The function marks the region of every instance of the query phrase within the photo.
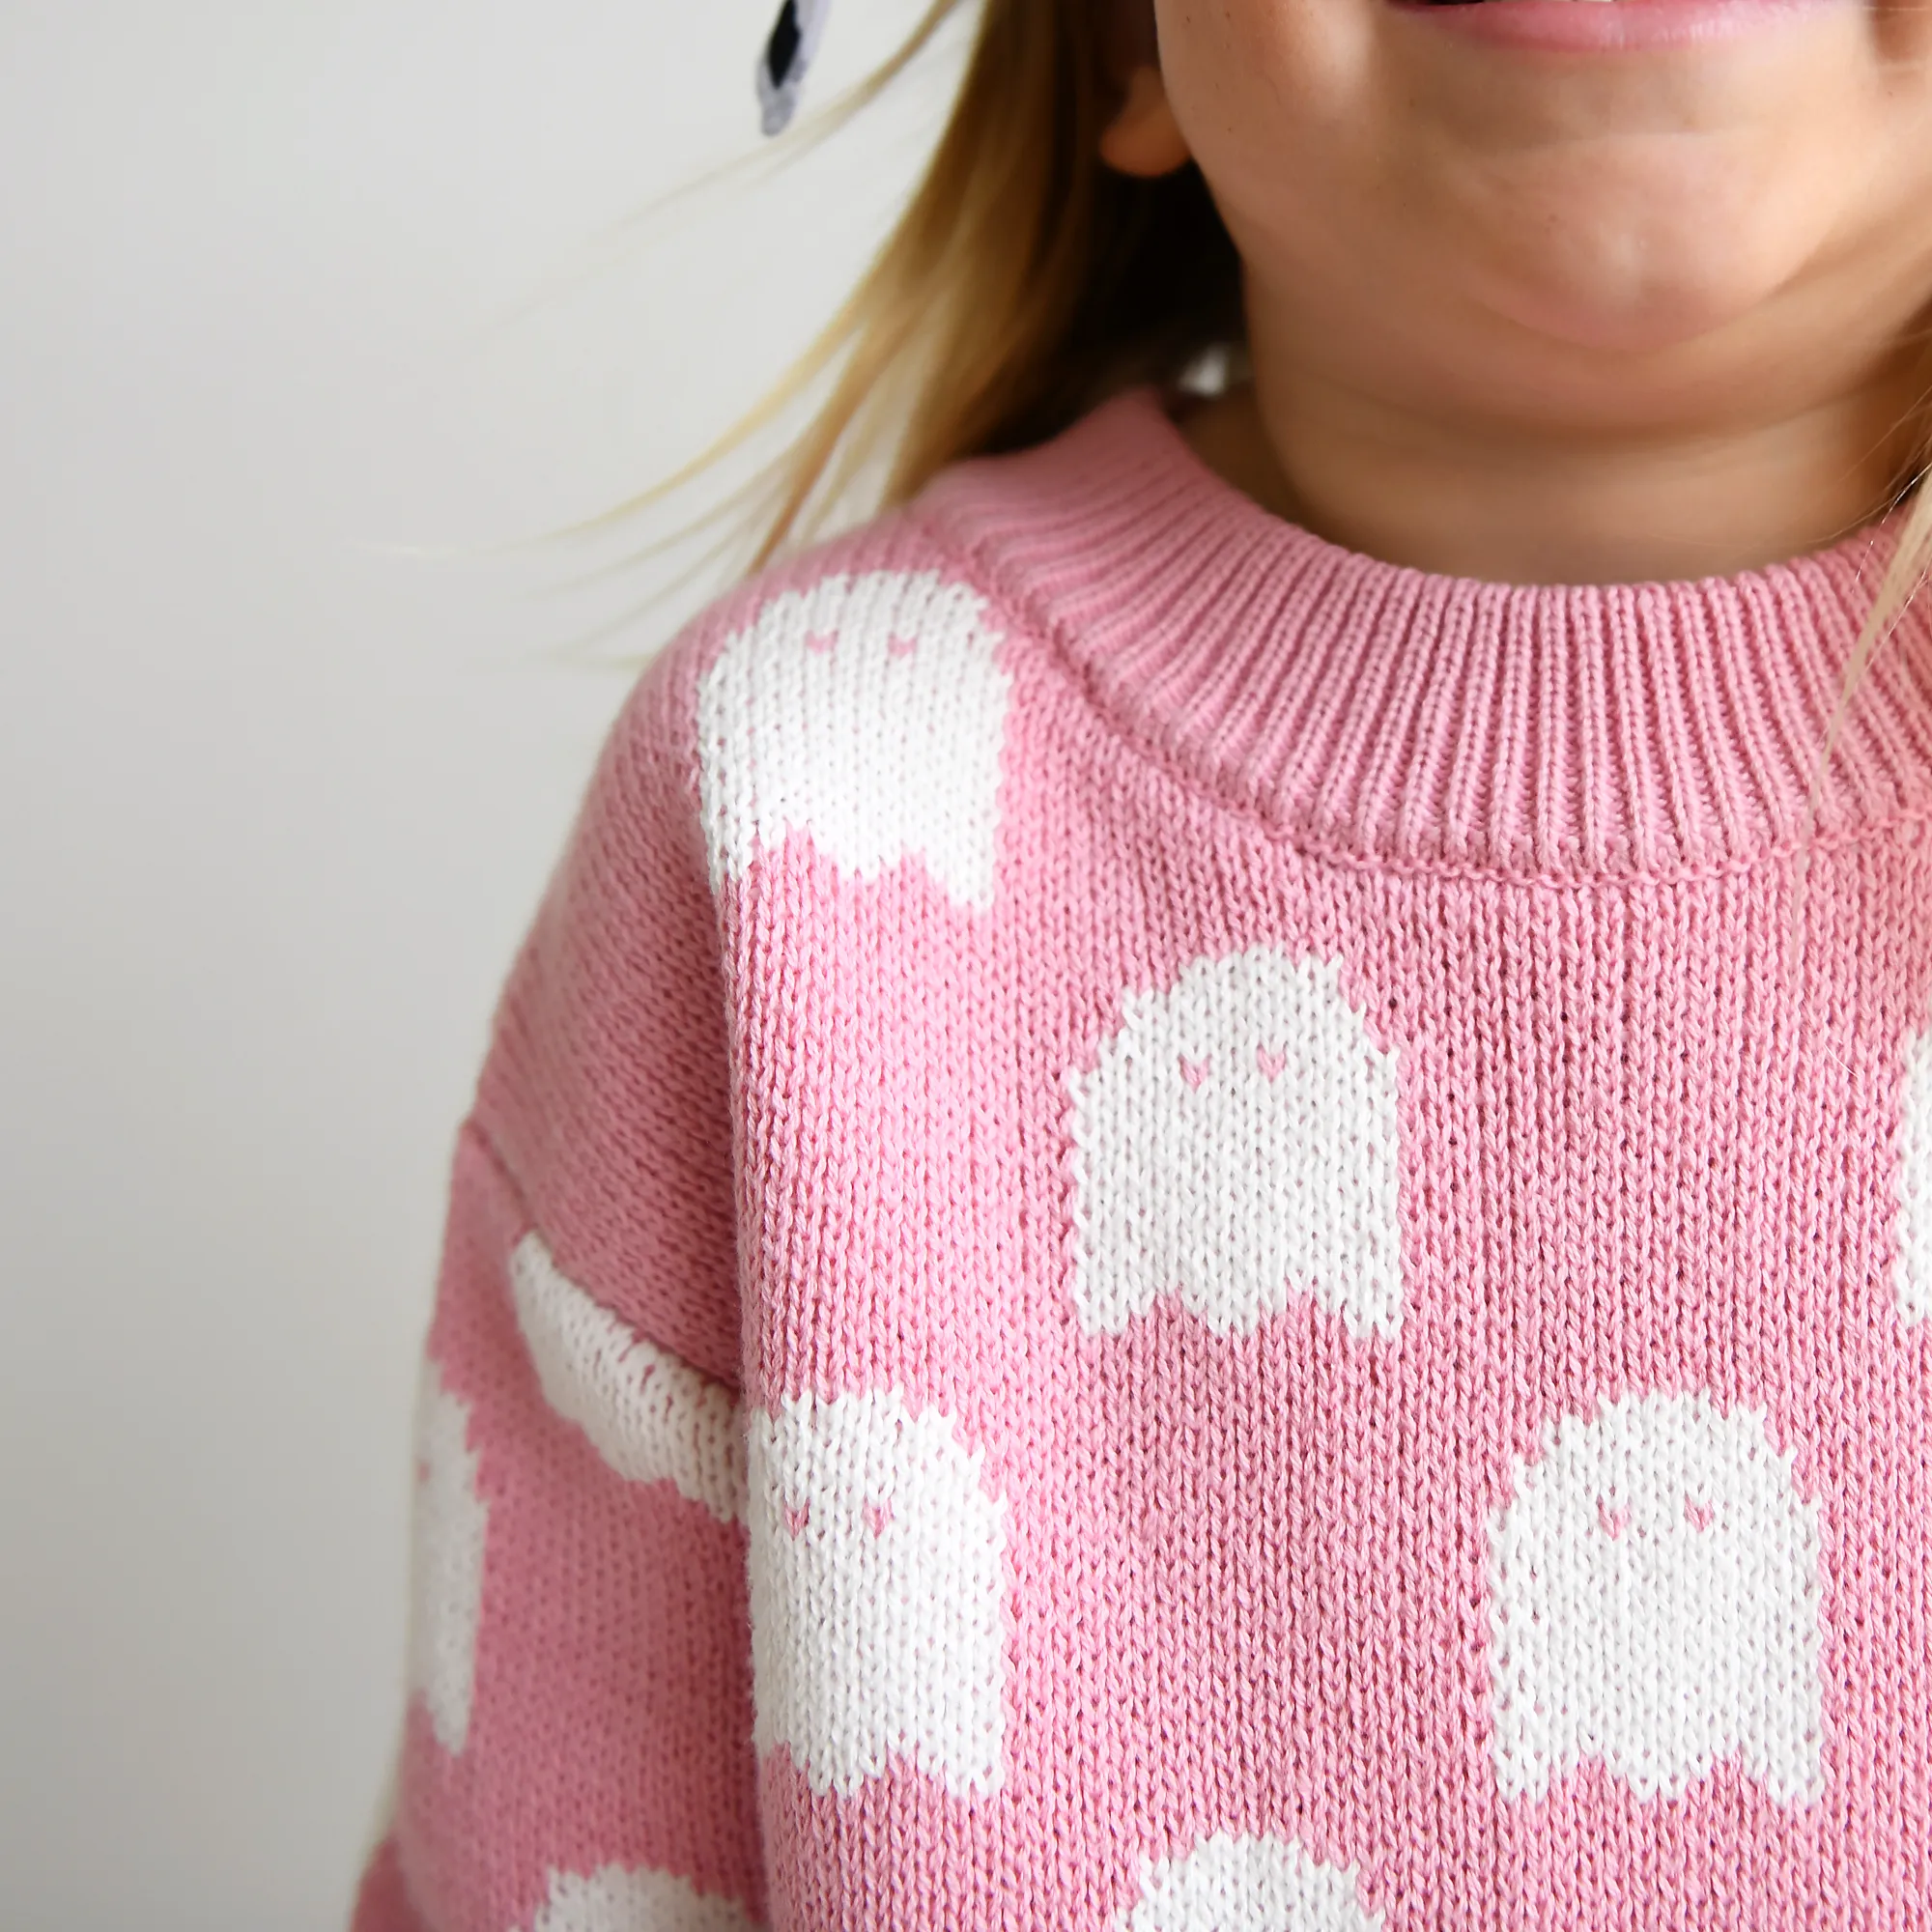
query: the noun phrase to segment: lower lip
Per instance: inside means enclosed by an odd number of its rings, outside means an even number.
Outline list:
[[[1418,4],[1418,0],[1390,0],[1400,14],[1427,18],[1451,32],[1503,46],[1558,53],[1633,52],[1690,47],[1733,40],[1835,10],[1846,0],[1467,0],[1467,4]]]

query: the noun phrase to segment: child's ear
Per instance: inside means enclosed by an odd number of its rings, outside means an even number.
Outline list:
[[[1145,179],[1168,174],[1186,164],[1192,156],[1171,108],[1158,65],[1138,63],[1127,76],[1120,107],[1100,136],[1099,153],[1104,163],[1121,173]]]

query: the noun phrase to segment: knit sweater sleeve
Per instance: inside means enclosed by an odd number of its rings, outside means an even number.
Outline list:
[[[461,1133],[417,1408],[408,1701],[392,1822],[363,1875],[353,1932],[550,1932],[564,1926],[650,1923],[712,1932],[755,1924],[763,1910],[752,1719],[726,1019],[694,773],[693,639],[647,671],[609,741],[576,829],[507,984],[473,1112]]]

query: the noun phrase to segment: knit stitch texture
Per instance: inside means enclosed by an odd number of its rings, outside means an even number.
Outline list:
[[[355,1932],[1515,1932],[1932,1927],[1932,634],[1914,613],[1865,683],[1806,822],[1841,669],[1889,552],[1886,527],[1763,573],[1668,585],[1527,589],[1436,578],[1354,556],[1266,515],[1209,474],[1144,391],[1037,450],[951,470],[908,509],[745,586],[656,662],[624,712],[506,992],[455,1175],[419,1412],[411,1684],[394,1823],[364,1877]]]

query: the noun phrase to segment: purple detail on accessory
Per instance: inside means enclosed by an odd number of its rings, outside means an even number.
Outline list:
[[[772,137],[783,131],[793,118],[807,72],[814,57],[830,9],[830,0],[784,0],[759,58],[755,75],[763,134]]]

